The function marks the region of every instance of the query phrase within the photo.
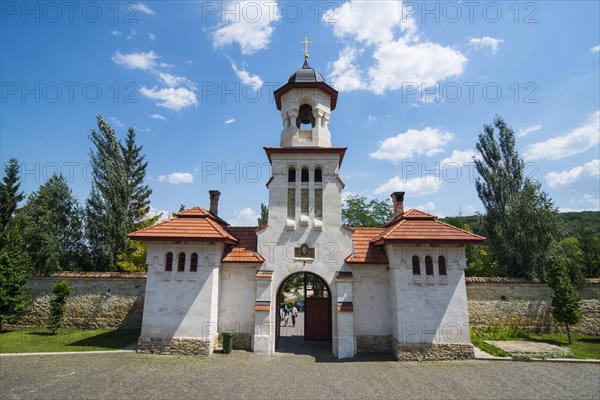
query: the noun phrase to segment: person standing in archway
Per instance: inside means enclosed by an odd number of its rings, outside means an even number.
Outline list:
[[[290,308],[289,310],[287,303],[284,307],[284,326],[286,326],[287,327],[289,319],[290,313]]]
[[[298,313],[298,311],[295,304],[293,304],[292,307],[291,311],[292,325],[294,328],[296,325],[296,320]]]

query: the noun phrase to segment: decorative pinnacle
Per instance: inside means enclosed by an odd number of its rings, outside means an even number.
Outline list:
[[[308,37],[306,36],[304,41],[299,43],[305,45],[304,54],[304,58],[307,59],[309,58],[309,50],[308,45],[313,43],[312,41],[308,41]]]

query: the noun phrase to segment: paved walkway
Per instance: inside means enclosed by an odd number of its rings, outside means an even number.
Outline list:
[[[509,353],[521,352],[524,353],[563,353],[567,356],[570,352],[570,349],[543,342],[521,341],[495,341],[489,340],[485,342]]]
[[[215,354],[207,360],[194,357],[157,356],[133,354],[9,357],[0,358],[0,399],[171,399],[242,398],[335,399],[416,398],[439,399],[597,399],[600,392],[600,364],[575,364],[479,361],[435,362],[420,363],[373,360],[364,358],[340,361],[331,358],[321,359],[310,356],[262,356],[242,351],[234,351],[231,355]]]

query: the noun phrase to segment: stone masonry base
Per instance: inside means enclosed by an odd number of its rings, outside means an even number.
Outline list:
[[[210,339],[184,338],[174,338],[170,339],[158,338],[147,338],[141,337],[138,339],[139,353],[149,354],[172,355],[192,355],[209,356],[213,351],[216,338]]]
[[[357,353],[390,353],[392,348],[391,341],[392,337],[389,335],[357,335],[356,338]]]
[[[461,360],[474,358],[474,349],[472,344],[440,343],[429,343],[404,345],[392,338],[393,347],[392,349],[393,356],[400,361],[423,361],[446,360]]]

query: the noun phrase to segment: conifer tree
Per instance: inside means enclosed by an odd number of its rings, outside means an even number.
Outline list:
[[[18,203],[24,199],[23,193],[19,191],[20,187],[20,168],[16,158],[11,158],[8,163],[4,168],[4,175],[2,181],[0,184],[0,222],[1,226],[0,239],[0,245],[2,245],[4,241],[4,234],[7,228],[8,224],[18,205]]]
[[[71,287],[66,280],[55,284],[52,289],[54,296],[50,303],[50,309],[48,321],[48,328],[53,334],[57,334],[58,330],[64,321],[66,309],[66,302],[71,293]]]
[[[127,230],[131,232],[141,228],[143,223],[150,209],[150,196],[152,192],[149,186],[144,184],[147,165],[148,164],[145,160],[145,156],[141,153],[143,146],[137,146],[135,140],[135,132],[133,128],[129,128],[125,143],[121,148],[127,176],[127,184],[129,192],[128,194],[129,198],[127,214]]]
[[[90,152],[92,171],[92,185],[90,197],[86,202],[86,232],[93,269],[115,271],[118,254],[126,251],[128,243],[128,209],[130,198],[127,168],[121,152],[121,146],[113,130],[101,115],[97,115],[98,131],[92,130],[90,138],[94,148]]]
[[[566,259],[558,248],[552,260],[552,268],[549,275],[549,283],[554,292],[554,297],[552,298],[551,309],[552,314],[557,321],[565,324],[569,345],[572,341],[570,327],[578,323],[582,317],[582,313],[580,309],[580,305],[581,297],[569,277],[566,265]]]
[[[266,225],[268,222],[268,206],[262,203],[261,202],[260,208],[261,206],[261,210],[259,218],[258,217],[257,222],[258,226]]]

